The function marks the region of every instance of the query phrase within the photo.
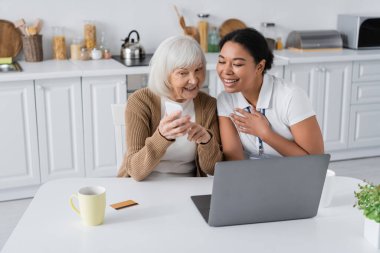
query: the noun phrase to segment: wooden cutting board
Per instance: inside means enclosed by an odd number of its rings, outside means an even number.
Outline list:
[[[245,23],[242,21],[238,19],[227,19],[227,20],[223,22],[219,29],[219,34],[221,39],[222,38],[227,34],[231,32],[239,29],[243,29],[247,27]]]
[[[0,20],[0,57],[16,57],[19,52],[20,52],[22,48],[22,44],[21,33],[18,29],[15,28],[13,23],[9,21],[4,20]]]

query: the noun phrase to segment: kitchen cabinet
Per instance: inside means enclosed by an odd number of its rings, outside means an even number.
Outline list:
[[[325,144],[325,152],[346,149],[348,146],[348,138],[350,106],[351,91],[352,69],[352,62],[333,62],[330,63],[291,64],[285,67],[285,79],[303,88],[309,96],[317,116],[318,121],[322,131]]]
[[[380,68],[380,61],[359,61],[354,63],[353,70],[353,77],[352,94],[350,118],[349,148],[359,148],[380,147]]]
[[[117,171],[116,148],[115,135],[111,109],[111,104],[126,103],[127,92],[126,75],[118,75],[114,76],[80,77],[43,79],[37,80],[0,82],[0,116],[2,120],[0,127],[0,201],[33,196],[39,185],[48,180],[67,177],[80,177],[115,176]]]
[[[37,115],[39,149],[40,153],[40,161],[41,181],[45,182],[52,179],[67,177],[85,176],[83,134],[82,106],[81,81],[79,76],[74,78],[51,79],[35,80],[35,88]]]
[[[354,148],[364,148],[380,146],[380,104],[371,105],[373,104],[363,104],[361,105],[353,105],[351,108],[351,112],[350,119],[351,117],[350,128],[350,132],[349,147]]]
[[[37,132],[36,115],[34,91],[34,85],[33,81],[10,81],[8,82],[2,82],[0,86],[0,120],[1,118],[0,130],[0,201],[14,197],[25,197],[24,192],[21,191],[14,195],[8,192],[8,189],[35,186],[40,184],[39,156],[38,149]]]
[[[90,77],[82,77],[83,108],[85,158],[86,176],[90,177],[105,176],[115,176],[117,172],[117,159],[115,133],[112,116],[111,104],[119,104],[126,103],[127,95],[126,75],[122,76]]]

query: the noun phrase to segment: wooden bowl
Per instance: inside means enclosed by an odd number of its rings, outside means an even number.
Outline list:
[[[13,23],[9,21],[5,20],[0,20],[0,57],[16,57],[21,50],[22,48],[21,32],[17,29],[15,27]]]
[[[236,30],[245,28],[247,27],[245,23],[238,19],[229,19],[225,21],[224,21],[221,26],[220,25],[219,32],[220,38],[222,38],[227,34],[231,32]]]

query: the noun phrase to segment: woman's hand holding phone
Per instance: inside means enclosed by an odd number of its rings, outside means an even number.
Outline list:
[[[162,136],[169,140],[172,140],[178,137],[186,135],[191,125],[190,118],[190,116],[185,116],[181,117],[182,113],[182,108],[181,106],[174,103],[169,102],[165,102],[166,111],[165,115],[163,119],[161,119],[159,126],[159,131]]]
[[[187,139],[190,141],[198,143],[196,144],[207,143],[211,138],[211,136],[205,128],[198,124],[190,121],[191,117],[189,116],[181,116],[183,110],[181,106],[177,104],[170,102],[166,101],[165,104],[166,111],[165,116],[161,121],[159,125],[159,130],[162,136],[169,140],[172,140],[178,137],[188,134]]]

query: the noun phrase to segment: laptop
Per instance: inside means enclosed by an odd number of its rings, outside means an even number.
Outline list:
[[[218,162],[215,167],[215,171],[213,183],[212,195],[205,195],[191,196],[192,200],[207,223],[211,226],[225,226],[246,224],[289,220],[310,218],[316,216],[330,158],[329,154],[322,155],[312,155],[293,157],[282,157],[266,159]]]

